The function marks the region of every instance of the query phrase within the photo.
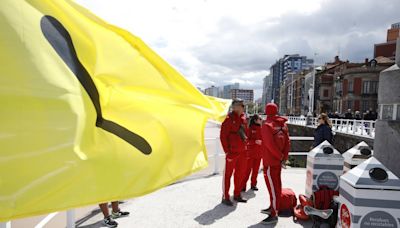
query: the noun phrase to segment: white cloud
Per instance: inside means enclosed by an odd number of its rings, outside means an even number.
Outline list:
[[[240,82],[242,87],[256,89],[256,97],[260,96],[260,89],[262,85],[262,78],[266,75],[270,65],[283,54],[298,52],[312,57],[314,52],[318,53],[317,62],[321,63],[330,60],[340,51],[342,57],[358,61],[371,56],[373,43],[385,41],[386,27],[400,19],[397,11],[400,7],[400,1],[390,0],[381,3],[371,0],[279,0],[240,0],[148,0],[144,1],[132,0],[76,0],[81,4],[109,22],[125,29],[140,37],[158,53],[181,72],[194,84],[203,88],[212,85],[221,85],[233,82]]]

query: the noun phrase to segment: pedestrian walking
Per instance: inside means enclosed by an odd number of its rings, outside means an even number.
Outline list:
[[[222,203],[229,206],[233,206],[229,193],[231,179],[232,173],[234,176],[234,201],[245,203],[248,201],[241,196],[242,185],[246,168],[246,162],[247,136],[248,130],[246,117],[244,112],[245,108],[243,100],[239,99],[234,99],[232,103],[232,112],[230,112],[222,124],[220,134],[220,138],[225,154],[225,167],[223,175],[223,196]]]
[[[322,113],[318,118],[319,124],[315,131],[314,132],[314,138],[313,147],[315,147],[326,140],[330,143],[333,144],[333,142],[332,125],[330,121],[328,116],[324,113]]]
[[[262,213],[268,214],[268,217],[262,221],[262,224],[273,224],[278,222],[278,213],[282,190],[281,177],[281,168],[286,164],[290,147],[290,142],[288,130],[286,123],[287,119],[278,115],[278,109],[277,105],[273,103],[266,104],[266,112],[267,118],[265,122],[262,126],[261,132],[263,145],[263,157],[262,155],[264,170],[263,168],[265,181],[269,192],[270,200],[270,208],[262,210]]]
[[[258,191],[257,184],[257,179],[261,161],[262,151],[261,127],[262,123],[262,118],[256,114],[251,117],[249,127],[249,141],[247,153],[247,167],[245,175],[243,182],[243,187],[242,191],[246,191],[247,182],[251,174],[251,190]]]

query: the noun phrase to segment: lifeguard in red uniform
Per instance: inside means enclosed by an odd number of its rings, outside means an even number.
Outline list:
[[[284,166],[288,158],[288,154],[290,149],[290,142],[288,130],[286,123],[287,119],[278,115],[278,109],[277,105],[273,103],[268,103],[265,110],[267,116],[266,120],[262,127],[263,156],[264,176],[270,196],[270,208],[261,211],[269,215],[266,219],[261,222],[264,224],[272,224],[277,223],[279,206],[282,188],[281,183],[281,169],[283,164]]]
[[[261,161],[262,159],[262,139],[261,132],[262,118],[256,114],[251,117],[249,127],[248,139],[247,162],[247,166],[245,175],[243,183],[243,187],[242,191],[245,191],[247,182],[251,174],[251,189],[254,191],[258,191],[257,184],[257,179]]]
[[[220,134],[220,138],[226,157],[226,162],[223,177],[223,196],[222,203],[229,206],[233,206],[229,193],[231,176],[234,175],[234,201],[246,203],[248,201],[241,197],[242,184],[246,167],[246,162],[247,134],[248,130],[246,117],[244,111],[245,109],[243,100],[239,99],[234,99],[232,103],[232,112],[230,112],[222,124]]]

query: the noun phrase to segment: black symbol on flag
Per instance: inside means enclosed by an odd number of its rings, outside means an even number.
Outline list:
[[[144,154],[149,155],[153,151],[150,145],[144,138],[122,126],[112,121],[103,118],[100,104],[98,91],[91,77],[78,58],[70,35],[66,29],[55,17],[45,15],[41,20],[41,29],[45,37],[61,58],[78,79],[88,94],[95,108],[97,115],[96,126],[105,130],[119,137],[136,148]]]

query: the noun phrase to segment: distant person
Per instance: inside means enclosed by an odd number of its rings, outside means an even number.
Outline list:
[[[261,161],[262,153],[262,145],[261,132],[262,118],[256,114],[251,117],[249,127],[249,135],[247,155],[247,167],[245,175],[243,182],[243,187],[242,191],[245,191],[247,183],[251,173],[251,190],[258,191],[257,184],[257,179]]]
[[[361,120],[362,119],[360,111],[355,111],[354,119],[357,120]]]
[[[278,109],[277,105],[273,103],[266,104],[266,112],[267,118],[261,129],[263,148],[263,157],[262,155],[264,170],[263,168],[265,181],[269,192],[270,200],[270,207],[261,211],[263,213],[269,216],[260,223],[264,224],[275,224],[278,220],[278,213],[281,196],[282,187],[281,180],[281,168],[286,165],[290,148],[290,142],[288,130],[286,123],[287,119],[278,115]]]
[[[348,109],[346,113],[345,112],[345,117],[343,118],[348,119],[353,119],[353,115],[351,111],[351,109]]]
[[[373,118],[371,112],[368,110],[367,110],[363,117],[364,120],[369,120],[367,121],[373,120]]]
[[[371,118],[373,119],[370,119],[375,121],[378,117],[378,115],[376,111],[371,111]]]
[[[103,222],[104,225],[108,227],[117,227],[118,225],[118,224],[114,219],[127,216],[131,213],[127,212],[124,212],[119,209],[119,202],[117,201],[113,201],[115,202],[111,202],[112,210],[111,216],[109,213],[108,204],[109,203],[105,203],[99,204],[99,206],[102,212],[104,217]]]
[[[334,119],[340,119],[340,114],[337,112],[335,112],[333,116]]]
[[[228,206],[233,206],[229,193],[231,177],[234,172],[234,201],[245,203],[248,201],[241,197],[242,184],[246,169],[246,162],[247,134],[248,130],[246,117],[244,112],[245,108],[243,100],[239,99],[234,99],[232,103],[232,112],[230,112],[222,124],[220,134],[220,138],[226,157],[225,161],[226,161],[223,179],[223,196],[222,203]]]
[[[318,118],[318,122],[319,124],[314,133],[314,140],[313,147],[317,147],[318,145],[326,140],[331,144],[333,144],[332,124],[331,123],[328,116],[324,113],[322,113]]]

